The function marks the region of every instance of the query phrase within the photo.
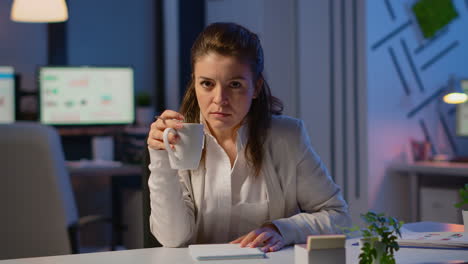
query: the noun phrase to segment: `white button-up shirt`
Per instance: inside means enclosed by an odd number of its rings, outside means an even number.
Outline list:
[[[237,149],[237,156],[232,168],[227,154],[214,137],[207,131],[205,131],[206,149],[205,163],[206,171],[205,189],[202,210],[201,214],[202,218],[200,224],[204,231],[201,240],[213,243],[224,243],[227,241],[231,241],[259,227],[268,220],[268,203],[266,187],[263,175],[254,176],[252,170],[248,165],[247,161],[244,154],[245,149],[241,143],[242,138],[238,134],[236,143]]]

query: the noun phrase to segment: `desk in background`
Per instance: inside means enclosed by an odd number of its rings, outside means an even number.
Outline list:
[[[123,191],[128,189],[135,190],[141,190],[141,185],[143,169],[141,165],[123,164],[119,166],[109,163],[109,166],[102,165],[105,163],[98,164],[78,165],[76,163],[72,166],[68,166],[68,168],[73,186],[75,191],[84,189],[103,188],[110,190],[110,196],[105,198],[110,198],[110,202],[106,199],[105,203],[101,208],[93,209],[99,211],[93,211],[79,212],[86,215],[91,214],[109,215],[109,210],[113,220],[115,229],[113,232],[114,241],[116,245],[123,245],[123,231],[126,229],[123,223]],[[85,210],[90,210],[86,208],[89,204],[80,204],[78,201],[78,206]],[[101,186],[82,186],[91,182]],[[93,231],[97,234],[102,234],[105,232]],[[100,240],[93,236],[90,240]],[[142,218],[143,213],[140,214]]]
[[[442,175],[445,177],[466,177],[466,182],[468,182],[468,163],[444,162],[438,162],[423,161],[419,162],[415,162],[410,164],[394,164],[388,169],[399,174],[402,173],[408,175],[410,179],[410,196],[411,220],[415,222],[419,220],[420,216],[419,210],[420,206],[419,195],[420,197],[420,183],[421,177],[437,175]]]
[[[88,176],[97,177],[95,176],[104,177],[120,176],[131,175],[141,175],[142,171],[141,165],[125,164],[120,165],[122,166],[104,166],[106,165],[98,166],[100,165],[92,166],[93,165],[87,166],[81,166],[77,165],[73,166],[67,166],[69,172],[72,177],[90,177]]]
[[[142,249],[86,254],[22,259],[6,260],[0,261],[0,264],[35,264],[56,263],[67,264],[100,263],[126,264],[133,263],[145,264],[166,263],[175,263],[179,264],[192,263],[201,263],[193,260],[190,256],[187,248],[148,248]],[[400,264],[429,263],[461,263],[468,260],[468,250],[454,250],[406,248],[402,248],[395,254],[396,262]],[[294,264],[294,251],[293,247],[288,247],[278,252],[268,253],[266,259],[218,261],[215,263],[230,264],[245,264],[249,263],[262,264]],[[434,231],[462,231],[463,225],[445,224],[425,222],[414,223],[403,226],[411,231],[424,231],[429,232]],[[351,244],[356,242],[356,239],[351,239],[346,242],[346,264],[358,263],[359,247]]]

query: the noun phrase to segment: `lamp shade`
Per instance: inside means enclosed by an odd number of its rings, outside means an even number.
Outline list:
[[[468,88],[468,80],[465,80],[457,78],[453,75],[450,75],[447,88],[450,90],[444,97],[443,95],[443,101],[448,104],[458,104],[465,103],[468,99],[468,94],[467,96]]]
[[[18,22],[42,23],[53,22],[62,22],[68,20],[68,15],[67,6],[65,0],[14,0],[12,7],[11,14],[11,20]]]
[[[456,93],[450,93],[444,96],[443,99],[445,103],[452,104],[460,104],[465,102],[468,100],[468,96],[466,95],[468,94],[455,92]]]

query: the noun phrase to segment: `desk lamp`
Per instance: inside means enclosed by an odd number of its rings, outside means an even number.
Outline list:
[[[11,11],[11,19],[16,22],[42,23],[59,22],[63,22],[68,19],[68,15],[67,6],[65,0],[14,0]]]
[[[462,80],[460,81],[460,85],[455,84],[454,80],[455,80],[453,76],[451,76],[449,82],[449,89],[451,88],[453,91],[447,94],[443,97],[443,101],[446,103],[451,104],[458,104],[465,103],[468,99],[468,94],[467,96],[468,88],[468,80]]]

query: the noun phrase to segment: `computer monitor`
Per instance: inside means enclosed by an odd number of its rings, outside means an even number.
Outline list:
[[[456,135],[459,136],[468,136],[468,102],[466,102],[461,104],[457,105],[456,118]],[[461,80],[460,83],[462,91],[468,94],[468,79],[466,80]]]
[[[130,124],[134,122],[135,117],[134,94],[134,75],[132,67],[79,67],[71,66],[57,67],[47,66],[45,67],[40,67],[38,72],[39,86],[39,108],[40,122],[49,125],[111,125]]]
[[[15,121],[15,87],[14,68],[10,66],[0,66],[0,123],[11,123]]]

